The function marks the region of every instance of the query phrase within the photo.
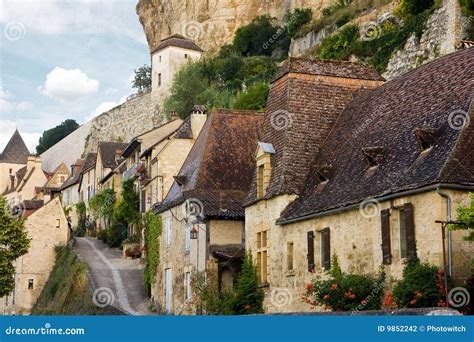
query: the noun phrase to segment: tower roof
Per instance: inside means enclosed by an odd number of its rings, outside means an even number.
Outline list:
[[[193,50],[201,52],[204,51],[197,45],[196,45],[194,41],[183,36],[178,34],[174,34],[164,39],[162,39],[160,43],[156,49],[152,51],[152,54],[157,52],[167,47],[168,47],[172,46],[190,50]]]
[[[28,157],[30,153],[25,143],[18,130],[16,129],[0,156],[0,162],[9,163],[22,164],[26,164]]]

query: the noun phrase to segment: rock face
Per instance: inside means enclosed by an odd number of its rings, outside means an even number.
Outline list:
[[[136,10],[147,38],[150,50],[155,50],[160,40],[172,34],[179,33],[195,41],[203,50],[213,52],[221,45],[232,42],[233,35],[237,28],[248,23],[256,16],[268,14],[282,22],[287,12],[297,8],[307,7],[312,9],[314,15],[320,14],[323,8],[330,4],[333,0],[198,0],[139,0]]]

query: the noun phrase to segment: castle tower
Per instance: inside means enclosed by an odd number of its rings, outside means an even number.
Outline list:
[[[30,153],[27,147],[18,130],[15,131],[9,141],[0,155],[0,194],[4,192],[5,188],[10,184],[10,180],[15,174],[18,170],[24,167],[27,163],[28,157]]]
[[[157,48],[151,52],[152,74],[152,96],[161,104],[168,94],[173,78],[180,68],[182,66],[190,60],[198,60],[201,56],[203,51],[191,40],[177,34],[176,34],[162,40]]]

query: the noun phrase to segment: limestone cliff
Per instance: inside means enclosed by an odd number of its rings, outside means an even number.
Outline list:
[[[160,40],[174,33],[179,33],[194,40],[206,51],[215,51],[221,45],[231,42],[237,28],[250,22],[255,16],[268,14],[276,18],[280,21],[284,20],[285,14],[295,8],[310,7],[317,16],[333,0],[139,0],[136,9],[140,21],[144,29],[151,52],[157,46]]]

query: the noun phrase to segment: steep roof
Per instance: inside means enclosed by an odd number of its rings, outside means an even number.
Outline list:
[[[204,125],[200,134],[182,166],[168,194],[162,203],[153,208],[159,213],[182,203],[187,199],[197,199],[202,203],[205,217],[209,218],[213,217],[242,219],[244,214],[242,203],[250,185],[252,178],[254,162],[254,152],[264,114],[260,112],[248,111],[215,110],[209,117]]]
[[[152,54],[170,46],[178,47],[186,49],[198,51],[202,52],[203,50],[198,46],[191,40],[179,34],[175,34],[171,36],[164,39],[162,39],[160,43],[156,49],[152,51]]]
[[[304,185],[304,177],[309,171],[313,154],[319,150],[340,114],[347,104],[356,96],[383,83],[380,78],[373,69],[364,65],[358,66],[348,62],[336,63],[331,61],[309,60],[291,58],[289,62],[282,66],[283,71],[278,71],[282,76],[272,83],[267,103],[261,143],[271,144],[275,150],[270,182],[264,198],[285,194],[299,194]],[[363,70],[368,74],[370,79],[354,79],[348,78],[344,75],[348,70]],[[257,176],[255,168],[252,186],[245,204],[249,205],[257,200],[256,181]],[[286,73],[292,68],[298,68],[299,73]],[[330,72],[334,77],[324,76]]]
[[[348,78],[370,80],[384,81],[383,77],[371,66],[364,64],[345,61],[337,61],[291,57],[284,61],[272,80],[275,81],[284,75],[290,73],[299,73],[303,74],[327,76]]]
[[[321,151],[313,151],[313,167],[305,181],[306,189],[299,198],[285,210],[279,222],[284,223],[292,220],[359,203],[366,199],[375,198],[429,185],[443,183],[450,183],[474,185],[474,88],[474,48],[469,48],[443,57],[399,77],[361,96],[348,105],[337,122]],[[431,140],[432,147],[421,153],[418,139],[423,135]],[[378,154],[378,165],[370,169],[364,152]],[[330,170],[327,183],[323,184],[317,175],[320,169]],[[462,127],[462,123],[471,121],[469,125]]]
[[[0,155],[0,162],[19,164],[26,164],[28,157],[30,153],[25,143],[18,130],[16,129],[3,151]]]
[[[95,166],[97,157],[97,153],[88,153],[85,158],[80,171],[81,174],[89,170]]]
[[[174,138],[183,139],[192,139],[193,137],[192,133],[191,120],[191,116],[188,116],[182,123],[181,125],[176,132],[174,136]]]
[[[63,190],[69,187],[78,183],[80,178],[80,170],[81,170],[85,160],[81,159],[78,159],[72,167],[73,167],[73,172],[63,184],[61,185],[60,190]]]
[[[101,157],[103,167],[113,169],[118,165],[116,162],[116,150],[123,150],[127,147],[128,143],[108,142],[100,142],[98,148],[98,152]]]

